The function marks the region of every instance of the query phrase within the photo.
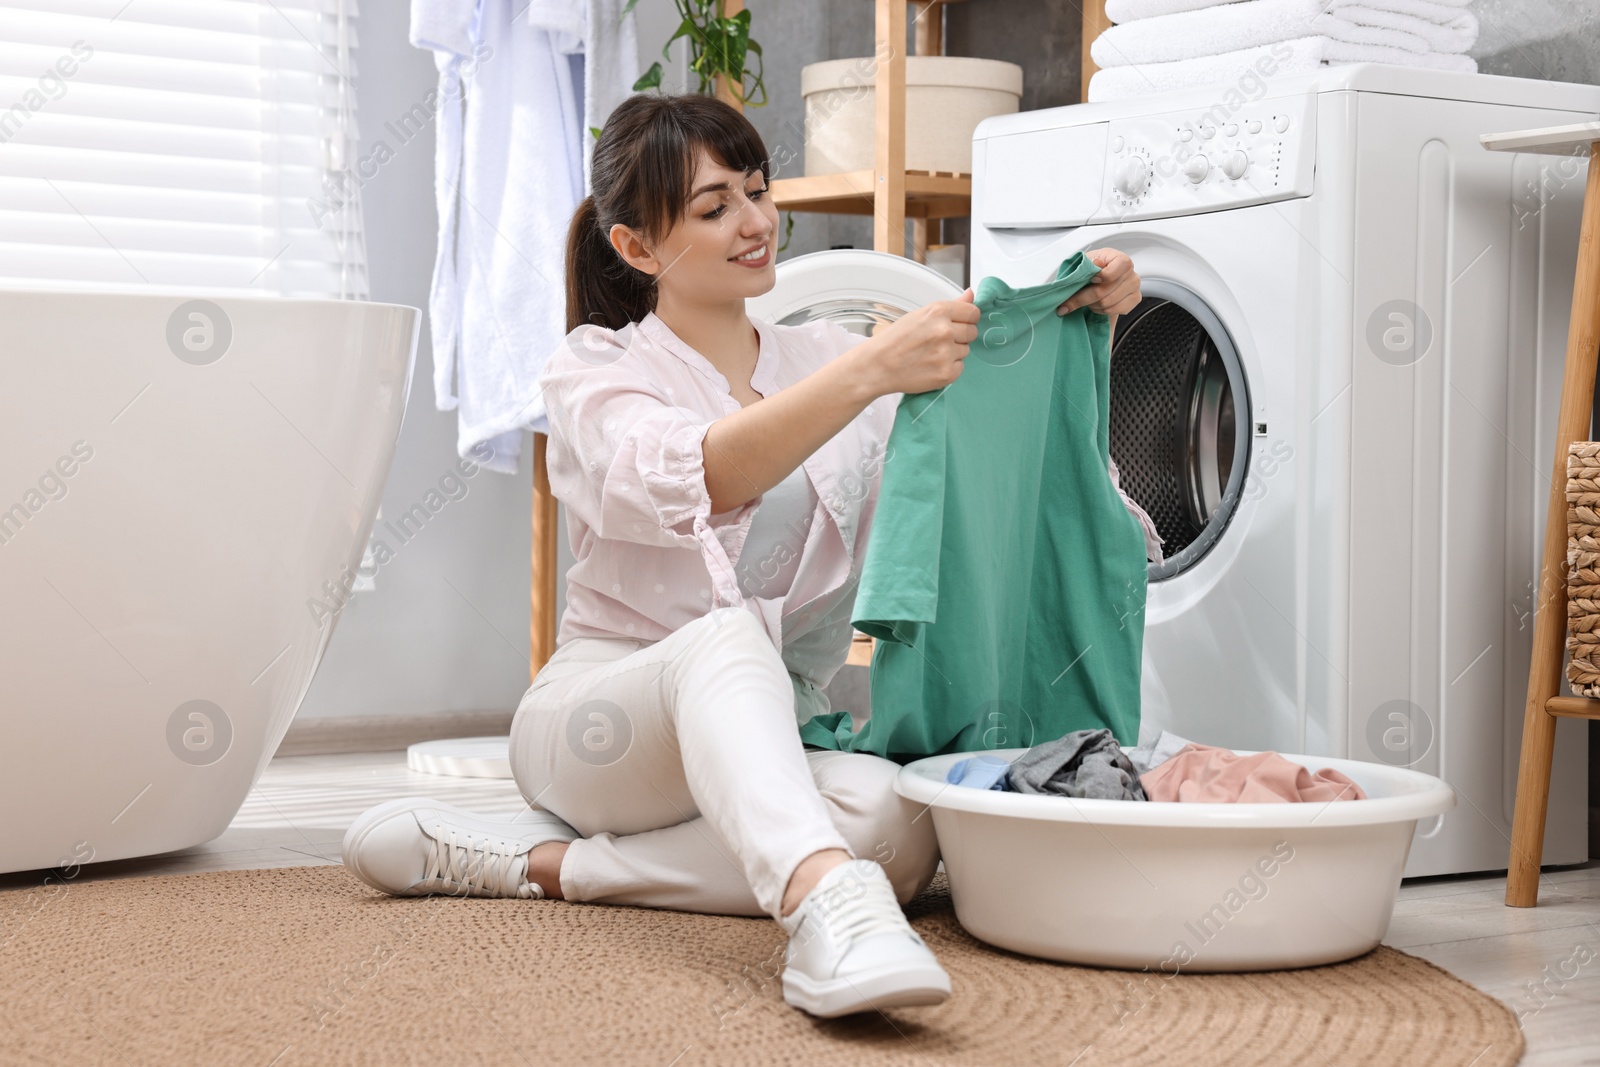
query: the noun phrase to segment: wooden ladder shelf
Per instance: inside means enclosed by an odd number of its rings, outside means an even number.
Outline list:
[[[1568,598],[1564,565],[1567,549],[1567,458],[1570,443],[1590,439],[1597,357],[1600,352],[1600,121],[1569,126],[1482,136],[1481,141],[1489,150],[1564,155],[1586,152],[1589,157],[1561,397],[1557,423],[1529,673],[1505,903],[1512,907],[1536,907],[1557,718],[1600,719],[1600,700],[1560,695],[1567,628]]]

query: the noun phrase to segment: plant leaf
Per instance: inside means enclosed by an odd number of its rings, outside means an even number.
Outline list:
[[[632,91],[638,92],[658,87],[663,77],[663,70],[660,61],[652,63],[649,69],[633,84]]]

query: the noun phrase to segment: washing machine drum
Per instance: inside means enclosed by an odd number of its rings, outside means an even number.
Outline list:
[[[797,325],[820,319],[831,319],[850,331],[868,336],[875,324],[894,321],[909,311],[935,301],[959,298],[963,288],[932,268],[903,256],[863,249],[836,249],[802,255],[778,264],[774,289],[745,303],[748,315],[781,325]]]
[[[1149,566],[1150,580],[1171,578],[1197,563],[1221,537],[1241,496],[1247,470],[1252,423],[1246,382],[1232,341],[1214,313],[1192,291],[1152,279],[1141,284],[1143,300],[1117,321],[1110,371],[1110,452],[1119,470],[1121,487],[1150,514],[1163,541],[1164,563]]]

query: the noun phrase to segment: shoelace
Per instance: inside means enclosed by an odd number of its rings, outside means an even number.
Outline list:
[[[817,913],[834,935],[841,952],[847,949],[858,939],[881,933],[905,933],[910,929],[903,912],[892,892],[881,892],[881,886],[848,881],[835,882],[817,900]],[[853,884],[862,891],[852,898],[842,892]]]
[[[498,896],[502,895],[503,887],[512,875],[512,867],[518,857],[510,842],[491,838],[476,841],[470,834],[458,835],[457,830],[434,827],[432,835],[434,848],[428,859],[423,880],[442,879],[454,889],[460,889],[471,895],[472,889]],[[523,878],[516,892],[517,897],[523,899],[544,899],[542,887]]]

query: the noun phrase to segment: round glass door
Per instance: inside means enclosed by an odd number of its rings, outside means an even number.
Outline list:
[[[779,325],[799,325],[820,319],[830,319],[850,331],[867,337],[875,325],[895,321],[911,310],[938,300],[955,299],[963,290],[940,272],[905,257],[863,249],[834,249],[806,254],[778,263],[773,290],[745,302],[748,313]]]
[[[1191,291],[1174,283],[1148,279],[1141,285],[1143,300],[1117,321],[1110,368],[1110,449],[1124,491],[1147,511],[1163,540],[1164,563],[1149,565],[1150,581],[1177,576],[1203,558],[1225,530],[1237,507],[1248,466],[1252,424],[1247,384],[1233,342],[1213,312]]]
[[[896,301],[842,298],[815,302],[790,312],[775,322],[780,325],[800,325],[820,319],[829,319],[851,332],[864,336],[870,336],[875,325],[893,322],[918,305],[902,306]]]

